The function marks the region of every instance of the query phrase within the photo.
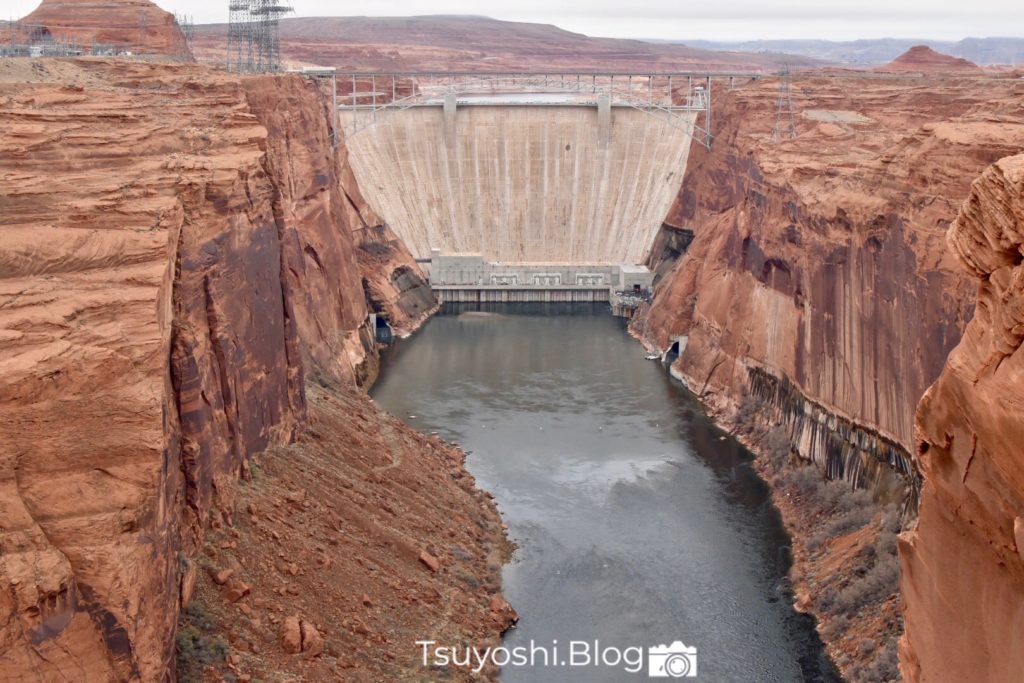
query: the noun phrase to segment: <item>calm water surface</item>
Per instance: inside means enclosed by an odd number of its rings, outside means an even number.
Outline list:
[[[598,639],[602,647],[650,646],[679,640],[697,648],[699,681],[835,681],[809,619],[793,612],[784,579],[788,564],[788,542],[762,482],[753,473],[748,452],[709,423],[692,397],[655,362],[645,360],[642,349],[603,305],[494,307],[489,317],[449,310],[431,320],[420,332],[387,351],[373,397],[384,407],[420,430],[434,430],[472,452],[466,463],[481,487],[493,493],[518,549],[504,572],[505,595],[522,616],[518,627],[506,635],[505,646]],[[505,667],[502,681],[578,681],[591,683],[647,680],[647,671],[632,675],[619,667],[569,668]]]

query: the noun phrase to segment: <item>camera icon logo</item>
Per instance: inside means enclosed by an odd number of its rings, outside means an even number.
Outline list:
[[[697,647],[687,647],[682,641],[675,641],[670,645],[659,645],[648,648],[648,675],[652,678],[681,678],[697,676]]]

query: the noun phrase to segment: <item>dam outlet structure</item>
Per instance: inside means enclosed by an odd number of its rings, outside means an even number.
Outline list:
[[[344,130],[350,162],[366,200],[388,223],[430,275],[432,287],[441,302],[607,301],[614,291],[648,290],[654,277],[643,265],[662,222],[679,191],[692,142],[710,144],[710,78],[687,75],[635,75],[337,74],[333,84],[339,127]]]

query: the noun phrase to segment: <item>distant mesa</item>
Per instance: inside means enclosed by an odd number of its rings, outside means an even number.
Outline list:
[[[21,29],[31,33],[33,42],[46,37],[61,42],[74,42],[86,47],[96,43],[144,54],[154,54],[192,59],[184,36],[173,15],[148,0],[44,0],[38,8],[20,20]]]
[[[982,73],[982,68],[970,61],[938,52],[925,45],[919,45],[911,48],[888,64],[879,68],[883,71],[902,72],[957,73]]]
[[[535,70],[566,73],[588,72],[598,68],[623,73],[695,71],[774,72],[786,64],[795,70],[820,66],[823,62],[812,58],[789,55],[725,52],[692,48],[682,44],[654,43],[637,40],[590,37],[545,24],[504,21],[477,16],[438,15],[406,17],[289,17],[280,21],[281,56],[286,62],[334,66],[340,70],[377,71],[486,71],[531,72]],[[196,25],[192,48],[199,60],[224,60],[228,27],[223,24]]]

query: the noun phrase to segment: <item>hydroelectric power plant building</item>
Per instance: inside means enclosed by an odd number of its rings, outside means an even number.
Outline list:
[[[435,248],[428,264],[428,270],[433,290],[441,302],[513,302],[534,301],[557,302],[578,302],[607,301],[611,291],[638,291],[651,289],[654,274],[643,265],[592,263],[506,263],[485,261],[480,254],[444,254]]]

